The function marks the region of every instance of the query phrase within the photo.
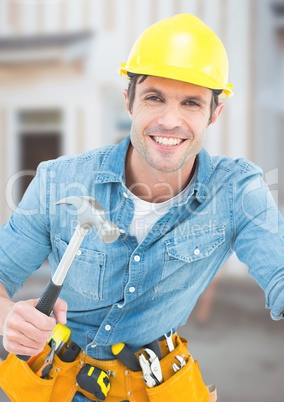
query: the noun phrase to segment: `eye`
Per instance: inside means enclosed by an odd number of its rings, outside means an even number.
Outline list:
[[[193,100],[188,100],[182,103],[186,106],[189,106],[193,108],[199,108],[200,106],[201,105],[197,102]]]
[[[146,97],[146,100],[152,102],[161,102],[163,101],[162,98],[156,95],[153,95]]]

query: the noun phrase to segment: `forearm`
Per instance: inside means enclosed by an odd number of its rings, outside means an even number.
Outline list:
[[[1,282],[0,285],[0,335],[3,335],[3,328],[8,314],[12,308],[14,304],[14,303],[10,298],[5,288]]]

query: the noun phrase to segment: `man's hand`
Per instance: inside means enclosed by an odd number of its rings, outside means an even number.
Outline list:
[[[47,340],[50,336],[56,324],[56,320],[62,324],[66,324],[66,317],[67,305],[63,300],[58,299],[55,304],[53,310],[55,317],[47,316],[39,311],[35,307],[38,301],[39,300],[32,299],[27,301],[18,301],[20,302],[10,304],[3,327],[3,347],[9,352],[15,354],[33,356],[39,353],[44,347]]]

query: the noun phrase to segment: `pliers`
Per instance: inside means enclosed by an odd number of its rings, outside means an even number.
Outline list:
[[[143,378],[149,388],[152,388],[162,383],[163,381],[163,377],[160,362],[157,356],[151,349],[145,347],[144,352],[146,353],[147,357],[147,359],[144,354],[141,353],[139,356],[139,362],[141,366],[143,374]]]
[[[187,361],[188,360],[183,357],[183,356],[178,355],[174,357],[178,360],[179,364],[178,366],[176,363],[172,363],[172,367],[174,372],[176,373],[177,372],[186,365]]]
[[[56,343],[52,338],[51,343],[51,348],[48,354],[43,363],[43,364],[37,372],[36,374],[41,378],[43,379],[47,379],[49,378],[49,374],[53,366],[53,361],[55,353],[56,345]]]

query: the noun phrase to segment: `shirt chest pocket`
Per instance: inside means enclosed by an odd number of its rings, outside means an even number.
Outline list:
[[[199,263],[197,262],[203,263],[203,259],[211,257],[213,258],[214,252],[225,240],[225,226],[218,226],[216,227],[210,227],[205,230],[198,230],[182,236],[173,238],[165,241],[165,263],[163,273],[163,278],[168,276],[180,267],[186,264]],[[208,266],[207,261],[205,266]]]
[[[80,248],[71,265],[64,282],[64,289],[70,288],[69,289],[76,293],[75,297],[82,297],[94,300],[103,300],[103,283],[106,257],[104,253],[99,251],[82,248]],[[60,261],[67,247],[67,243],[58,237],[55,240],[55,245],[57,254],[58,262]]]

